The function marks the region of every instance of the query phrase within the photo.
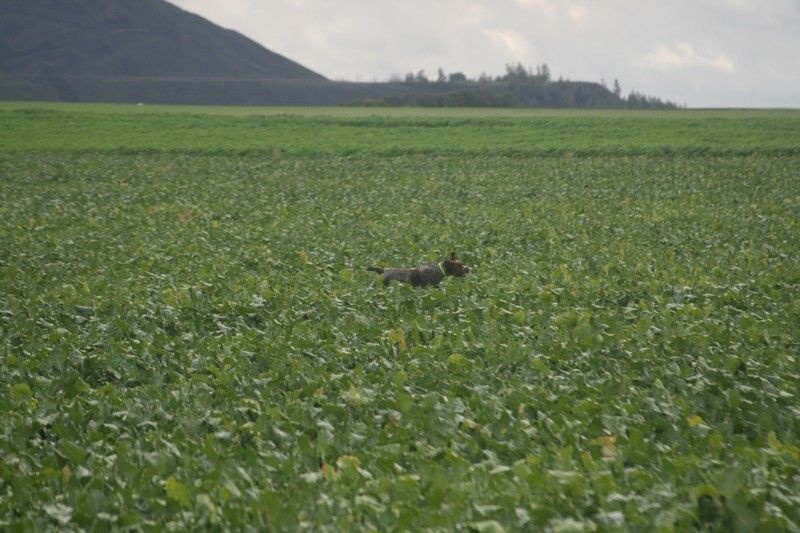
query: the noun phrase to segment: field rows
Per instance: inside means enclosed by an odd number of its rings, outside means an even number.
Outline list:
[[[475,155],[442,132],[472,135],[477,148],[488,131],[506,135],[492,123],[414,129],[403,143],[433,143],[430,153],[381,156],[383,140],[349,156],[338,125],[276,118],[285,152],[202,155],[215,142],[249,150],[248,124],[261,118],[211,117],[205,141],[202,126],[170,141],[151,128],[163,115],[130,134],[129,150],[113,150],[127,129],[107,124],[109,139],[75,131],[77,141],[39,124],[44,112],[21,130],[18,145],[0,153],[0,514],[0,529],[218,528],[347,529],[630,529],[793,530],[800,524],[800,326],[800,156],[770,153],[771,139],[748,156],[677,153],[669,156]],[[409,266],[442,258],[453,249],[473,268],[467,278],[446,280],[439,288],[384,287],[365,266]],[[603,121],[572,139],[580,145],[602,134]],[[322,146],[316,155],[302,154],[311,127]],[[189,115],[172,123],[175,132],[201,119]],[[377,128],[385,141],[407,126]],[[94,151],[74,150],[80,139],[92,137]],[[172,153],[136,152],[161,142]],[[45,129],[62,140],[33,139]]]
[[[188,108],[181,112],[167,107],[161,113],[158,106],[85,106],[0,104],[0,144],[5,152],[39,152],[190,153],[210,155],[370,155],[383,157],[419,154],[431,155],[514,156],[637,156],[733,156],[754,155],[795,156],[800,154],[800,114],[793,111],[752,113],[742,112],[599,112],[550,111],[509,113],[430,110],[391,111],[354,109],[329,110],[310,115],[310,110],[289,110],[277,115],[274,109],[209,114],[201,108]]]

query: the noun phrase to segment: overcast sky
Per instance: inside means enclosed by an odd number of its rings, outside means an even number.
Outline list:
[[[502,74],[505,64],[518,62],[531,67],[547,62],[554,78],[595,81],[604,79],[609,86],[618,78],[625,95],[632,89],[693,107],[800,107],[800,0],[290,0],[169,0],[176,5],[235,31],[331,79],[358,81],[384,80],[422,69],[432,78],[440,66],[448,73],[460,71],[473,78],[483,72],[492,75]]]

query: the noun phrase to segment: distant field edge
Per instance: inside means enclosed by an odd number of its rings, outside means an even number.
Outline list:
[[[641,157],[680,158],[723,157],[800,157],[800,147],[794,148],[714,149],[702,148],[680,149],[669,148],[645,150],[614,148],[586,149],[504,149],[500,148],[482,149],[440,149],[394,148],[390,147],[379,149],[359,148],[332,150],[288,149],[276,147],[231,149],[176,148],[162,149],[152,148],[80,149],[42,149],[24,148],[0,149],[0,158],[38,155],[56,157],[86,157],[112,155],[128,156],[165,155],[180,155],[206,157],[319,158],[344,157],[492,157],[525,158],[590,158],[605,157],[632,158]]]
[[[0,153],[80,153],[241,155],[245,154],[310,156],[319,155],[369,155],[378,157],[412,155],[545,157],[626,156],[792,156],[800,154],[800,113],[788,111],[679,111],[476,109],[266,108],[87,105],[83,104],[4,104],[0,104]]]
[[[208,115],[259,116],[289,115],[308,116],[359,117],[385,116],[390,117],[504,117],[515,118],[538,117],[567,117],[571,116],[592,117],[690,118],[696,117],[711,118],[768,118],[779,117],[800,119],[800,108],[686,108],[662,110],[597,108],[591,109],[563,108],[458,107],[368,106],[320,105],[314,106],[290,105],[222,105],[118,103],[106,102],[76,102],[29,100],[0,100],[0,110],[17,110],[32,109],[95,113],[170,113]]]

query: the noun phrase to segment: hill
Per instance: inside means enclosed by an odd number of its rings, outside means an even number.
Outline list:
[[[194,77],[323,80],[322,76],[258,44],[236,32],[224,29],[196,15],[187,12],[162,0],[3,0],[3,15],[0,19],[0,71],[7,76],[51,77],[55,76]]]
[[[664,101],[638,96],[626,99],[597,83],[549,80],[549,71],[530,73],[521,66],[509,67],[506,76],[468,80],[462,73],[445,80],[429,81],[420,75],[384,83],[334,82],[258,44],[236,32],[222,28],[163,0],[3,0],[3,14],[0,18],[0,100],[28,100],[170,104],[229,105],[393,105],[441,107],[523,107],[590,108],[664,107]]]

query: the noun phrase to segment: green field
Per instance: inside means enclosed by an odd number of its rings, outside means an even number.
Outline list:
[[[0,140],[3,152],[56,152],[61,153],[110,152],[132,154],[144,152],[219,155],[261,155],[275,153],[298,156],[405,155],[513,156],[708,155],[726,156],[759,155],[800,156],[800,110],[772,111],[607,111],[483,109],[461,110],[443,109],[299,108],[245,108],[36,104],[0,103]]]
[[[800,514],[800,111],[558,112],[554,111],[193,108],[0,103],[0,529],[182,529],[477,530],[798,530]],[[366,265],[409,266],[442,258],[453,249],[473,268],[469,276],[426,289],[382,285]]]

